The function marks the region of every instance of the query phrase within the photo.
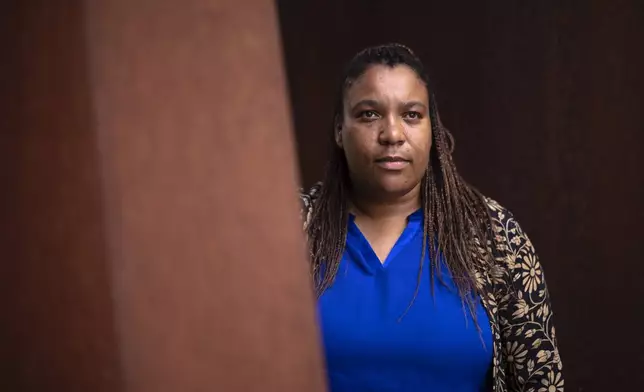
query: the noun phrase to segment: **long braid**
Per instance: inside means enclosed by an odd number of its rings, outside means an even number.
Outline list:
[[[307,229],[312,263],[312,268],[317,294],[321,295],[334,281],[345,246],[347,231],[347,224],[348,218],[346,181],[340,178],[346,170],[342,159],[335,157],[330,160],[319,196],[314,208],[310,223]]]
[[[432,128],[432,145],[427,170],[422,182],[421,197],[424,237],[416,290],[409,306],[413,303],[418,294],[427,247],[429,248],[431,289],[433,294],[435,277],[443,284],[440,272],[442,262],[448,269],[456,286],[464,307],[468,309],[476,323],[476,302],[474,294],[478,293],[475,277],[477,270],[475,260],[491,267],[494,263],[491,254],[478,252],[477,244],[494,243],[490,229],[491,225],[488,208],[482,195],[475,189],[467,184],[458,173],[452,158],[454,140],[451,134],[442,124],[439,117],[435,98],[429,84],[429,80],[420,61],[409,48],[398,44],[391,44],[366,49],[356,55],[347,68],[336,105],[334,130],[341,120],[343,99],[346,89],[372,65],[379,64],[390,66],[405,65],[413,69],[428,87],[430,102],[429,114]],[[330,139],[331,155],[320,193],[307,228],[311,258],[311,267],[318,295],[322,294],[334,281],[345,248],[348,218],[347,199],[351,187],[346,159],[342,151],[336,144],[333,132]]]

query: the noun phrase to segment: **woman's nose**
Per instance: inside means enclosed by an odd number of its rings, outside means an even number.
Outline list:
[[[379,142],[382,144],[400,144],[404,143],[405,139],[405,134],[402,122],[395,118],[390,118],[385,121],[379,135]]]

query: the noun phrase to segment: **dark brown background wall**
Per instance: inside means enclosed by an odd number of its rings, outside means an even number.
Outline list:
[[[643,261],[641,256],[644,184],[644,2],[636,0],[596,1],[409,1],[402,3],[381,0],[325,1],[278,0],[303,181],[307,185],[321,178],[326,150],[324,144],[330,126],[335,91],[343,64],[358,50],[368,45],[397,41],[411,46],[427,64],[435,79],[442,118],[457,138],[456,160],[464,176],[491,197],[496,198],[516,214],[537,247],[546,270],[554,304],[568,391],[600,391],[633,389],[644,384],[644,337],[641,332],[644,309]]]

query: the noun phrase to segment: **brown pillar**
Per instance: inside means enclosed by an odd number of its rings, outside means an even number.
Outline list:
[[[296,172],[274,8],[270,0],[236,1],[227,0],[145,1],[116,0],[107,2],[69,1],[63,6],[44,1],[16,2],[5,15],[3,42],[3,130],[1,140],[3,282],[1,286],[3,359],[3,391],[322,391],[324,386],[319,346],[296,201]]]

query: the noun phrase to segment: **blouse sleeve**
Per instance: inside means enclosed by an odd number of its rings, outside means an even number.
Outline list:
[[[562,374],[562,364],[557,346],[551,305],[542,267],[530,240],[509,212],[497,212],[497,222],[503,227],[497,228],[497,238],[501,237],[508,252],[505,271],[506,294],[498,302],[503,357],[506,367],[506,384],[509,391],[544,392],[556,391],[560,392],[564,391],[564,380]]]

